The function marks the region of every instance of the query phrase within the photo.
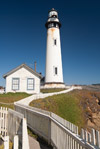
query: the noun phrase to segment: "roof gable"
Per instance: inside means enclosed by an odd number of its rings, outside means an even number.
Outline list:
[[[14,69],[13,69],[7,73],[3,75],[3,78],[5,78],[10,75],[17,71],[18,70],[22,68],[24,68],[28,70],[30,72],[36,76],[40,78],[42,78],[42,75],[33,70],[33,69],[25,64],[22,64],[19,66]]]

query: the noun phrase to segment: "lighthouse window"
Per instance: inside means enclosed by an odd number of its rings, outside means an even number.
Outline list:
[[[53,27],[54,26],[52,22],[51,26]]]
[[[55,67],[55,75],[57,75],[57,67]]]
[[[56,23],[54,23],[54,27],[56,27]]]
[[[57,27],[59,27],[57,23],[56,26]]]
[[[58,44],[57,43],[57,40],[55,38],[54,40],[54,45]]]

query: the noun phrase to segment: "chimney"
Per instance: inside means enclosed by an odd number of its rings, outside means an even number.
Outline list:
[[[34,65],[34,69],[36,73],[36,64],[37,64],[35,60]]]

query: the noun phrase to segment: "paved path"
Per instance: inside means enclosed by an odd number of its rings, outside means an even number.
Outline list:
[[[29,136],[29,143],[30,149],[40,149],[40,146],[38,141],[33,138],[34,137]]]
[[[79,86],[75,87],[76,86],[72,86],[72,87],[66,90],[60,91],[61,92],[47,93],[43,93],[35,94],[31,96],[28,97],[16,102],[17,103],[19,103],[25,105],[29,105],[31,101],[41,98],[44,98],[50,96],[61,94],[69,92],[75,89],[83,89]]]

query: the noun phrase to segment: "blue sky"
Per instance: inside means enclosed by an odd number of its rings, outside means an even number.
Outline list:
[[[88,1],[90,0],[79,1],[81,0],[64,0],[60,1],[56,0],[54,1],[50,0],[50,1],[46,0],[38,1],[40,0],[34,1],[28,0],[21,1],[23,0],[12,0],[6,1],[0,1],[0,85],[5,85],[5,81],[2,77],[2,75],[21,64],[24,63],[34,68],[34,61],[37,61],[37,71],[45,75],[45,66],[46,44],[46,32],[45,23],[48,16],[48,12],[51,8],[55,8],[59,14],[59,18],[62,24],[61,31],[61,38],[62,54],[63,66],[64,82],[67,84],[85,84],[100,83],[100,1],[94,0]]]

